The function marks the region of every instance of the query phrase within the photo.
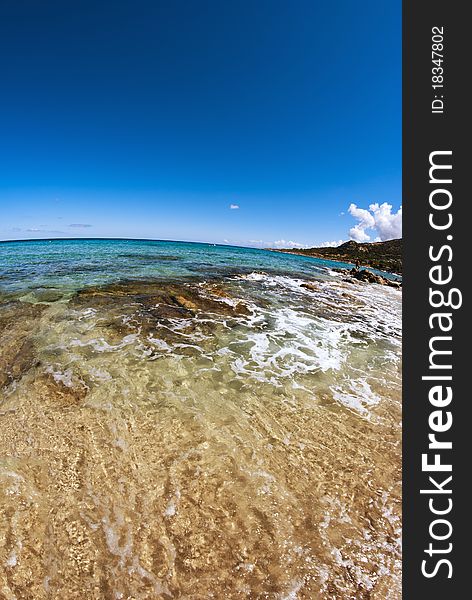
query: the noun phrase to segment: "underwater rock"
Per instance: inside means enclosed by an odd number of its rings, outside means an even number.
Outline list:
[[[196,304],[190,300],[184,297],[179,295],[174,297],[178,304],[192,311],[196,310],[198,308]]]
[[[245,302],[230,295],[221,284],[200,283],[196,284],[153,281],[125,281],[120,283],[91,287],[80,291],[70,300],[70,308],[82,310],[93,309],[97,311],[96,326],[97,335],[111,345],[119,345],[126,336],[134,335],[146,345],[149,358],[154,361],[156,354],[153,348],[157,340],[163,342],[162,351],[166,352],[170,346],[178,345],[180,354],[195,353],[186,342],[185,336],[192,336],[196,333],[202,339],[212,335],[224,320],[225,327],[234,327],[240,317],[252,314]]]
[[[74,406],[80,404],[85,398],[88,392],[88,387],[80,378],[74,377],[72,373],[63,373],[50,370],[36,377],[33,386],[37,393],[39,398],[46,404],[52,404],[58,407]]]
[[[127,254],[120,254],[119,257],[137,260],[143,260],[151,262],[156,261],[177,261],[182,259],[178,256],[173,255],[155,254],[137,254],[129,253]]]
[[[250,314],[248,307],[240,300],[234,299],[219,287],[215,288],[211,286],[203,287],[198,285],[154,282],[138,282],[134,281],[87,288],[78,292],[72,302],[75,306],[85,304],[92,306],[113,304],[126,302],[129,306],[133,304],[152,310],[156,316],[164,318],[188,318],[192,313],[201,312],[215,313],[227,316]]]
[[[0,388],[14,381],[20,379],[37,361],[34,350],[32,335],[37,327],[37,321],[46,306],[38,304],[25,303],[15,301],[0,306]]]

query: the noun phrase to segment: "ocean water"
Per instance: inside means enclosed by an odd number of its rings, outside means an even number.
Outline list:
[[[163,280],[200,277],[215,277],[229,274],[232,270],[237,273],[261,270],[270,273],[280,273],[297,276],[323,276],[329,268],[343,267],[352,268],[351,264],[240,247],[183,242],[132,240],[75,239],[71,240],[59,240],[16,242],[0,242],[0,276],[1,292],[56,287],[67,290],[77,290],[86,285],[103,284],[125,279],[138,279],[157,278]],[[382,273],[386,277],[394,278],[391,274]]]
[[[272,598],[276,599],[401,598],[401,291],[387,287],[347,281],[333,269],[340,263],[265,251],[194,243],[117,240],[68,240],[0,243],[0,386],[0,593],[7,598]]]

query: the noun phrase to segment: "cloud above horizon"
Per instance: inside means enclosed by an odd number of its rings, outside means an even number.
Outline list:
[[[240,208],[240,206],[236,204],[230,204],[229,208],[232,210],[236,210]]]
[[[370,241],[373,234],[377,234],[373,241],[384,241],[402,237],[402,208],[401,205],[397,212],[392,212],[392,205],[385,202],[381,204],[376,203],[370,204],[368,209],[359,208],[356,204],[351,203],[348,210],[349,214],[359,221],[349,231],[351,238],[358,242],[365,242]],[[368,229],[373,233],[366,233]]]
[[[275,241],[253,240],[249,240],[244,244],[249,244],[250,246],[254,246],[260,248],[269,248],[286,249],[297,248],[301,249],[310,247],[309,246],[295,241],[289,240],[280,239]]]
[[[299,248],[301,249],[309,247],[305,244],[290,240],[287,241],[282,239],[283,240],[278,240],[274,242],[273,243],[273,247],[276,248]]]
[[[74,224],[70,224],[69,227],[74,228],[89,228],[93,226],[91,224],[77,223],[72,223]]]
[[[327,241],[317,244],[314,245],[314,247],[337,247],[344,243],[346,241],[342,239],[339,240]]]
[[[30,233],[34,233],[53,234],[63,234],[66,232],[56,230],[40,229],[42,228],[31,227],[33,228],[28,228],[24,230],[25,232]],[[13,231],[18,232],[24,231],[20,228],[15,227],[11,230]]]

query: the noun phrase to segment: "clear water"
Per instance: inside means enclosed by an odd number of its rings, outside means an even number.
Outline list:
[[[0,243],[0,593],[7,598],[142,598],[261,598],[276,599],[401,598],[401,291],[383,286],[347,282],[331,268],[343,265],[322,260],[250,249],[175,242],[76,240]]]
[[[250,272],[259,270],[274,273],[322,277],[331,268],[351,268],[351,264],[249,248],[193,243],[167,241],[113,240],[90,239],[86,240],[62,240],[15,242],[0,243],[0,289],[7,291],[55,286],[75,290],[85,285],[96,285],[124,279],[135,279],[158,278],[165,280],[173,278],[217,277],[232,272]],[[382,273],[388,277],[395,277],[390,274]]]

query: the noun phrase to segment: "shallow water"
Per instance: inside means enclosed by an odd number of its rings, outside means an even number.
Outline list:
[[[0,409],[0,598],[265,598],[276,599],[401,598],[401,292],[381,286],[347,282],[325,261],[253,250],[167,242],[75,241],[0,244],[0,356],[2,395]]]

